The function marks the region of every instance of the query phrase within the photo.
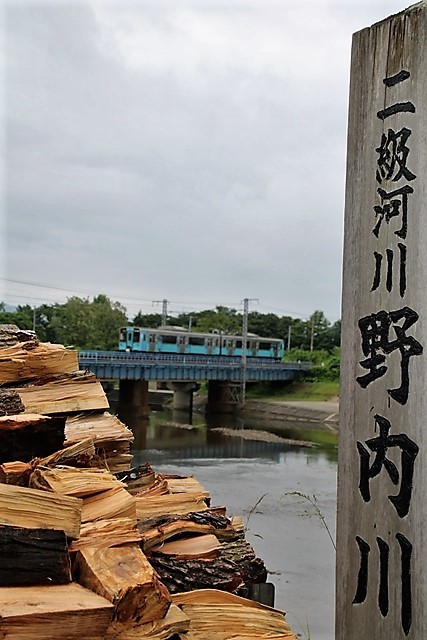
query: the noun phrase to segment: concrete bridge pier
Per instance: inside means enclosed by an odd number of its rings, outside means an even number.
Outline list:
[[[118,412],[123,415],[131,413],[137,417],[148,416],[150,412],[149,407],[148,380],[120,380],[119,387],[119,393]]]
[[[217,413],[230,414],[235,411],[238,403],[238,396],[237,392],[238,390],[236,386],[225,381],[212,380],[208,382],[208,397],[206,409],[206,413]]]
[[[172,406],[174,411],[184,411],[191,414],[193,406],[193,392],[199,389],[199,384],[194,382],[186,382],[172,381],[167,383],[167,387],[174,392]]]

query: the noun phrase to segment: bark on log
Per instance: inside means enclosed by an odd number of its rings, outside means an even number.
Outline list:
[[[22,413],[26,410],[19,395],[16,391],[14,391],[7,389],[0,389],[0,416],[8,415],[12,415]]]
[[[231,592],[235,592],[244,587],[244,578],[238,566],[235,562],[221,557],[213,560],[180,560],[176,558],[165,558],[159,555],[154,554],[149,556],[149,561],[170,593],[184,592],[199,589],[212,588]]]
[[[221,547],[222,557],[226,558],[236,563],[242,575],[246,586],[256,583],[264,583],[267,579],[267,570],[262,559],[257,557],[251,545],[244,539],[230,542],[224,542]]]
[[[179,556],[165,558],[163,554],[152,551],[148,556],[150,561],[171,593],[196,589],[214,588],[221,590],[245,594],[251,584],[265,582],[267,578],[267,571],[262,560],[256,557],[254,550],[247,541],[241,539],[236,541],[223,543],[221,547],[221,555],[213,560],[193,559],[184,559]]]
[[[50,529],[30,529],[19,527],[0,525],[0,586],[21,586],[59,584],[66,584],[71,582],[71,565],[68,551],[66,535],[63,531],[57,531]]]
[[[0,416],[0,462],[16,461],[29,462],[32,458],[46,456],[62,448],[65,437],[65,417],[51,417],[33,414],[20,414],[13,416]]]
[[[143,551],[147,552],[155,546],[164,542],[178,535],[191,533],[206,534],[214,534],[220,541],[235,540],[243,535],[241,531],[236,529],[230,519],[210,509],[202,512],[195,512],[180,516],[178,515],[167,515],[142,521],[138,521],[137,526],[142,538],[142,547]]]

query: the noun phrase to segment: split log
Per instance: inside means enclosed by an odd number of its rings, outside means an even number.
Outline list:
[[[6,587],[0,588],[0,637],[6,640],[74,640],[104,640],[107,629],[111,621],[113,606],[109,601],[75,583],[71,583],[67,585],[60,585],[29,587]]]
[[[111,472],[119,472],[128,471],[131,465],[133,456],[131,455],[130,448],[134,438],[132,431],[129,429],[116,417],[107,412],[94,412],[87,414],[81,414],[67,418],[65,430],[66,438],[66,443],[73,443],[85,438],[91,437],[94,442],[95,450],[97,455],[104,460],[105,464]]]
[[[115,519],[101,520],[85,523],[81,526],[79,539],[71,542],[69,548],[70,554],[87,547],[111,547],[122,546],[126,544],[140,544],[141,540],[141,536],[136,527],[135,520],[131,518],[119,518]]]
[[[136,497],[136,511],[138,520],[142,520],[165,514],[185,514],[197,511],[204,511],[208,508],[204,500],[204,497],[196,494],[187,495],[185,494],[168,494],[160,496]]]
[[[77,373],[54,376],[51,380],[46,380],[13,388],[19,395],[25,407],[26,413],[50,414],[69,413],[87,410],[104,409],[108,408],[109,404],[101,384],[92,373],[86,372],[75,372]]]
[[[79,538],[81,519],[82,500],[75,498],[38,490],[4,484],[0,484],[0,524],[15,526],[33,529],[51,529],[64,531],[69,538]]]
[[[130,445],[134,439],[132,431],[122,422],[115,416],[105,411],[75,415],[67,418],[65,431],[66,435],[66,443],[72,443],[90,437],[93,439],[96,447],[103,448],[114,442],[115,444],[122,443]]]
[[[47,584],[65,584],[71,582],[71,566],[65,532],[51,529],[31,529],[19,527],[0,525],[0,586],[23,586]]]
[[[60,494],[82,498],[117,487],[125,488],[127,486],[118,480],[115,476],[105,469],[89,468],[78,468],[63,465],[50,468],[40,466],[37,467],[31,477],[30,484],[32,488],[50,491]]]
[[[171,493],[175,494],[176,493],[195,494],[201,496],[203,496],[209,507],[210,503],[210,494],[194,476],[184,477],[186,476],[168,475],[163,475],[167,482],[168,487]]]
[[[12,415],[22,413],[26,410],[19,395],[16,391],[12,391],[8,389],[0,389],[0,416],[8,415]]]
[[[133,495],[138,498],[140,497],[157,496],[167,495],[172,493],[169,488],[167,480],[161,476],[157,476],[153,483],[149,486],[136,491]]]
[[[114,604],[114,619],[123,622],[129,620],[144,623],[164,617],[171,603],[171,599],[169,593],[159,580],[147,559],[137,546],[127,547],[114,548],[89,548],[80,550],[77,555],[73,570],[75,578],[81,585],[91,589]]]
[[[30,380],[59,374],[76,372],[79,368],[77,351],[68,350],[62,345],[47,343],[39,343],[37,346],[30,342],[21,342],[5,348],[0,348],[0,384],[8,384],[18,382],[24,380]]]
[[[136,499],[123,488],[119,486],[112,489],[107,490],[87,498],[83,499],[82,515],[82,523],[98,520],[129,517],[136,523]]]
[[[34,347],[40,344],[34,331],[28,330],[22,330],[13,324],[0,324],[0,347],[1,349],[20,343],[25,343],[29,346],[31,345]]]
[[[203,560],[197,559],[183,560],[173,557],[165,557],[158,554],[150,554],[149,561],[158,574],[160,578],[171,594],[199,589],[210,588],[233,592],[245,587],[243,576],[235,562],[221,557],[211,560]]]
[[[28,487],[31,474],[33,473],[37,460],[28,463],[20,462],[20,461],[4,463],[0,465],[0,483]]]
[[[244,535],[239,526],[234,526],[234,521],[210,509],[202,512],[189,513],[185,515],[167,515],[145,520],[138,521],[137,526],[142,538],[142,551],[147,552],[153,548],[175,537],[185,534],[214,534],[219,541],[234,540]]]
[[[62,464],[77,467],[87,467],[105,468],[105,464],[103,462],[95,453],[94,443],[92,438],[87,438],[83,440],[75,442],[56,452],[40,460],[39,463],[44,466],[54,466]]]
[[[152,552],[164,556],[173,556],[181,560],[198,559],[204,560],[216,558],[221,555],[221,544],[214,534],[203,534],[194,536],[187,538],[181,538],[161,545],[152,549]]]
[[[174,594],[171,599],[190,617],[190,628],[188,633],[181,635],[182,640],[223,640],[228,637],[234,640],[249,640],[273,638],[280,640],[297,640],[297,636],[292,631],[286,620],[283,612],[247,599],[232,594],[210,589]]]
[[[156,475],[154,469],[147,463],[144,464],[126,471],[115,473],[116,477],[121,481],[126,483],[128,492],[134,495],[140,491],[149,487],[155,482],[155,477]]]
[[[172,604],[169,608],[164,618],[156,620],[140,625],[131,624],[127,623],[113,622],[108,629],[105,640],[167,640],[178,637],[189,630],[190,620],[186,614],[177,606]]]
[[[12,416],[10,415],[0,417],[0,462],[4,462],[16,460],[27,462],[36,457],[46,456],[62,448],[64,441],[65,417],[51,417],[27,413]]]

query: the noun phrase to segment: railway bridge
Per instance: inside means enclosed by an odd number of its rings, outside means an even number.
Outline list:
[[[240,358],[224,356],[201,356],[191,355],[114,351],[79,351],[79,366],[92,372],[101,380],[119,381],[119,405],[131,406],[141,414],[148,414],[148,382],[153,381],[166,383],[168,388],[174,392],[173,405],[174,409],[190,410],[192,406],[193,391],[197,389],[201,381],[208,382],[208,410],[221,412],[233,410],[237,400],[235,391],[243,382],[280,381],[292,380],[296,374],[310,368],[310,363],[291,363],[279,362],[266,358],[247,358],[245,362]]]

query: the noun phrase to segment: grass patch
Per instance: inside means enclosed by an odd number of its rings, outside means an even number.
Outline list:
[[[261,399],[299,401],[328,401],[338,396],[339,392],[339,381],[319,381],[309,382],[295,381],[293,382],[284,384],[270,383],[260,384],[248,389],[247,394],[249,398],[256,398]]]

